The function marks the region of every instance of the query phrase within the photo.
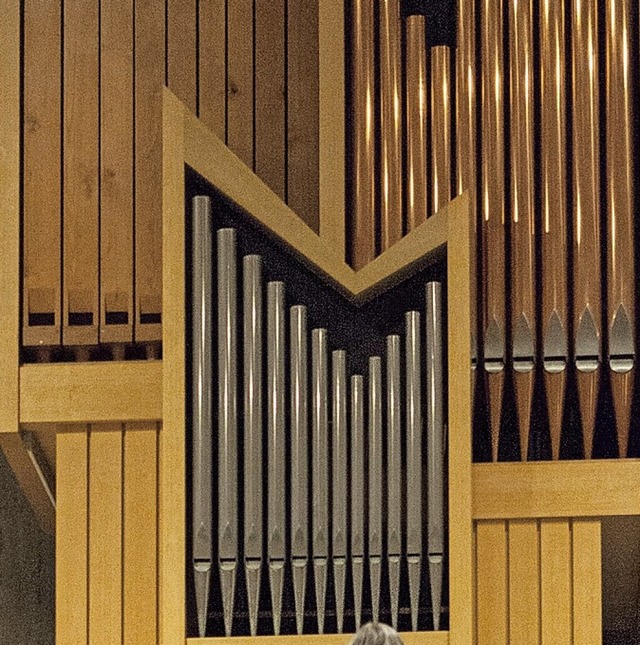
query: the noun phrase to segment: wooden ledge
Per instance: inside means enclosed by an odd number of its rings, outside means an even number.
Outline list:
[[[278,636],[232,637],[191,638],[186,641],[187,645],[236,645],[249,642],[253,645],[344,645],[349,642],[350,634],[326,634],[324,635]],[[404,632],[400,634],[405,645],[449,645],[449,632],[445,631],[437,632]]]
[[[65,423],[90,423],[120,421],[162,420],[162,361],[127,361],[118,362],[28,364],[20,368],[20,424]]]
[[[622,515],[640,515],[640,460],[636,459],[618,460],[596,460],[545,462],[476,464],[472,466],[473,519],[500,519],[607,516]]]

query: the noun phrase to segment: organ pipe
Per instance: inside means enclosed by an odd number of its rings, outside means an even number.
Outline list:
[[[431,47],[431,196],[431,204],[430,215],[435,214],[451,200],[451,182],[452,178],[451,161],[451,130],[452,126],[451,103],[451,55],[450,48],[446,46]]]
[[[365,532],[364,462],[365,453],[364,440],[364,378],[360,375],[352,375],[351,380],[351,465],[350,469],[351,483],[351,560],[353,581],[356,629],[360,626],[361,622],[364,556],[365,552]]]

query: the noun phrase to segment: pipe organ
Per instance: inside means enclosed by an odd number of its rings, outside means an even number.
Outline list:
[[[445,535],[445,456],[443,296],[441,282],[428,282],[409,299],[422,306],[384,324],[372,321],[383,337],[375,342],[362,336],[363,313],[340,313],[342,331],[333,330],[332,318],[323,313],[327,287],[319,289],[309,274],[289,292],[285,278],[293,270],[268,254],[269,245],[262,241],[262,255],[240,240],[236,227],[215,228],[222,217],[217,206],[214,220],[211,197],[195,196],[192,203],[191,312],[191,464],[192,526],[190,551],[195,603],[188,611],[197,613],[199,636],[212,633],[239,634],[342,631],[346,625],[357,628],[365,615],[414,629],[440,629],[447,553]],[[213,588],[220,589],[218,605],[209,600]],[[406,299],[390,294],[395,309]],[[304,293],[309,304],[293,304]],[[366,356],[373,343],[380,355]],[[247,608],[248,621],[242,617],[240,607]],[[423,593],[427,577],[431,594]],[[313,592],[306,581],[313,574]]]

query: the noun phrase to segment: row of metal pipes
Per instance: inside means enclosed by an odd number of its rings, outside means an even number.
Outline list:
[[[497,461],[506,371],[512,369],[522,459],[528,458],[535,373],[543,372],[553,459],[559,458],[568,369],[575,370],[585,458],[592,457],[601,369],[609,369],[619,455],[627,455],[635,357],[635,203],[638,180],[637,135],[638,16],[629,0],[457,0],[457,42],[452,73],[449,58],[440,48],[426,49],[424,17],[402,18],[399,0],[352,0],[352,147],[353,262],[357,269],[458,194],[470,189],[477,228],[477,302],[473,309],[477,363],[488,386],[488,411],[493,459]],[[422,80],[430,68],[431,84]]]
[[[241,276],[237,275],[236,229],[219,229],[214,242],[209,197],[195,197],[193,204],[192,429],[193,445],[192,484],[193,489],[192,560],[200,636],[205,636],[211,576],[219,575],[225,634],[232,632],[236,580],[243,562],[251,635],[257,632],[261,570],[268,569],[274,634],[280,633],[285,566],[292,569],[297,630],[302,634],[307,568],[313,563],[318,634],[323,632],[329,567],[333,575],[338,631],[343,631],[346,573],[351,570],[356,626],[362,615],[364,558],[368,558],[373,618],[378,619],[382,567],[387,565],[392,621],[397,621],[401,564],[406,559],[409,573],[412,626],[416,630],[423,563],[428,561],[435,629],[439,627],[445,545],[444,512],[444,455],[442,299],[440,282],[426,284],[424,322],[419,311],[405,312],[405,341],[397,334],[386,335],[386,357],[373,356],[368,359],[368,375],[348,375],[346,350],[330,350],[327,328],[307,329],[307,306],[290,306],[287,326],[284,282],[263,282],[261,256],[244,255]],[[213,474],[217,469],[217,527],[213,527]],[[212,453],[212,436],[217,418],[217,454]],[[238,475],[241,471],[243,508],[239,507]],[[213,355],[211,342],[217,326],[217,359]],[[214,327],[214,291],[218,294]],[[423,500],[426,495],[428,511],[424,518]],[[266,471],[266,491],[263,484],[263,467]],[[266,303],[266,336],[263,320]]]

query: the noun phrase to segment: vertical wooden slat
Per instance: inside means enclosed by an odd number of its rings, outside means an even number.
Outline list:
[[[133,335],[133,135],[133,0],[119,0],[101,4],[100,42],[101,50],[100,62],[101,124],[100,138],[101,168],[100,240],[100,342],[132,342]]]
[[[509,588],[507,541],[507,524],[503,521],[483,521],[476,524],[476,574],[477,578],[476,597],[476,619],[477,645],[503,645],[508,642],[508,608]]]
[[[285,199],[285,37],[285,0],[255,0],[255,172],[281,199]]]
[[[135,243],[135,323],[134,333],[136,341],[156,341],[161,339],[162,275],[159,269],[162,261],[162,179],[158,161],[161,148],[162,126],[162,89],[164,82],[165,16],[164,3],[153,0],[135,0]]]
[[[600,519],[582,519],[573,521],[573,559],[572,563],[573,583],[573,629],[574,643],[578,645],[585,643],[592,645],[599,645],[602,641],[602,566],[601,523]]]
[[[88,502],[89,580],[89,643],[99,645],[121,645],[122,635],[122,436],[122,425],[112,425],[92,426],[89,435],[89,498]]]
[[[57,504],[56,519],[56,645],[86,645],[88,633],[88,529],[87,521],[88,489],[88,429],[64,432],[62,427],[57,433],[56,478]]]
[[[153,423],[130,423],[125,426],[123,453],[123,626],[122,645],[154,645],[157,640],[156,618],[157,608],[157,449],[157,425]]]
[[[548,645],[572,642],[572,599],[571,595],[572,561],[571,528],[569,520],[543,520],[540,524],[541,591],[541,645]]]
[[[227,145],[248,167],[253,168],[254,164],[254,60],[253,49],[254,27],[254,7],[253,0],[234,0],[227,5]]]
[[[508,550],[509,564],[509,642],[520,645],[538,645],[540,633],[540,550],[538,525],[536,520],[514,521],[509,522]]]
[[[60,144],[61,62],[61,4],[44,0],[26,0],[24,7],[24,82],[23,107],[24,129],[23,152],[23,312],[23,345],[57,345],[61,343],[60,330],[61,299],[60,293],[61,231],[60,197],[61,187]],[[3,105],[7,105],[7,99],[3,97]]]
[[[196,0],[168,0],[167,7],[167,86],[195,113],[197,109],[197,63],[196,40],[197,33],[196,26]]]
[[[98,0],[69,0],[64,3],[64,111],[63,142],[64,148],[63,179],[63,243],[64,247],[63,270],[63,343],[67,345],[92,345],[98,342],[98,263],[99,133],[98,80],[99,76],[98,27]]]
[[[319,15],[318,3],[301,0],[288,0],[288,17],[287,30],[288,46],[287,69],[287,166],[288,179],[287,204],[317,233],[319,226],[319,40]]]
[[[199,40],[198,57],[199,95],[198,116],[222,141],[226,141],[226,0],[199,0],[198,6],[199,16]]]

